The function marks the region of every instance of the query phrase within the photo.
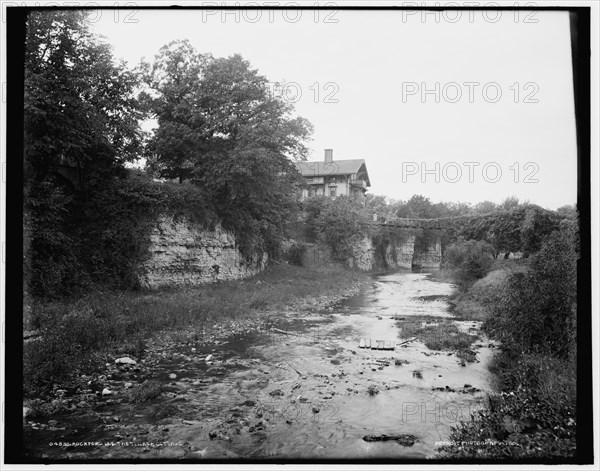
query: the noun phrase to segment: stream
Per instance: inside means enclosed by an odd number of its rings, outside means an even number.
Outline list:
[[[373,284],[359,294],[318,311],[295,310],[270,316],[270,329],[232,337],[212,345],[178,344],[152,349],[135,365],[107,365],[111,373],[104,384],[86,391],[95,399],[86,406],[39,421],[27,420],[24,435],[26,456],[32,460],[173,459],[215,461],[222,460],[383,459],[419,459],[435,457],[436,447],[449,438],[450,428],[482,406],[492,378],[487,366],[497,347],[484,336],[477,322],[454,320],[445,297],[453,292],[454,286],[432,280],[424,273],[400,272],[373,277]],[[452,351],[432,350],[403,332],[402,321],[417,316],[425,322],[451,322],[475,339],[470,348],[477,355],[467,364]],[[158,381],[165,389],[158,397],[142,402],[132,401],[130,395],[133,389],[148,379]],[[359,348],[361,339],[383,340],[396,345],[393,351]],[[383,436],[404,436],[405,440],[379,440]],[[112,394],[104,396],[98,391],[108,386]]]

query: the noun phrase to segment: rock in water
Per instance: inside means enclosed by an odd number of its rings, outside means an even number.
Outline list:
[[[118,364],[136,365],[137,363],[136,361],[128,357],[123,357],[115,360],[115,363]]]
[[[211,354],[210,353],[207,357],[206,355],[205,361],[208,362],[213,360],[214,358],[215,357]]]
[[[177,377],[178,376],[174,373],[170,373],[172,374],[169,374],[169,378],[172,379],[176,379]]]
[[[414,445],[418,441],[418,437],[411,434],[384,435],[367,435],[363,437],[363,440],[368,442],[385,441],[395,441],[401,445],[409,447]]]
[[[113,392],[109,389],[108,388],[104,388],[101,394],[104,396],[113,394],[111,393]]]

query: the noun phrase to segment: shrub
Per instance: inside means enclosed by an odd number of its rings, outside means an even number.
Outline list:
[[[445,259],[447,264],[451,267],[455,269],[455,276],[459,286],[463,291],[474,283],[474,281],[485,276],[493,265],[493,249],[491,245],[483,241],[468,240],[470,241],[459,240],[446,248]]]
[[[488,407],[475,413],[470,421],[461,423],[451,431],[450,439],[458,445],[446,445],[439,450],[442,456],[448,456],[454,458],[495,458],[504,459],[508,456],[514,459],[523,458],[564,458],[575,455],[576,447],[576,390],[575,365],[573,361],[566,361],[543,355],[517,355],[510,353],[504,353],[496,358],[492,372],[498,375],[501,382],[501,391],[489,397]],[[463,442],[494,440],[497,446],[482,448],[478,445],[471,445]]]
[[[307,245],[301,242],[294,241],[287,250],[286,255],[286,260],[295,265],[302,266],[302,260],[307,250]]]
[[[530,271],[516,273],[510,276],[500,289],[492,309],[493,316],[486,322],[486,329],[501,340],[506,348],[527,352],[545,353],[566,358],[575,353],[576,319],[576,267],[575,234],[569,230],[561,230],[553,233],[533,258]]]

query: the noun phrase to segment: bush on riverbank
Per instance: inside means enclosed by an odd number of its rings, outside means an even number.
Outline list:
[[[282,264],[268,267],[264,272],[250,279],[212,284],[182,289],[167,289],[151,292],[96,292],[81,298],[32,304],[24,330],[38,330],[41,335],[39,339],[24,344],[24,389],[26,397],[36,397],[46,394],[53,385],[93,370],[103,362],[102,354],[108,351],[142,354],[145,340],[160,332],[211,328],[217,323],[234,320],[238,322],[252,321],[263,310],[281,309],[302,299],[336,294],[359,282],[369,280],[368,275],[336,266],[320,266],[308,268]]]
[[[512,356],[503,354],[496,358],[490,370],[497,374],[500,382],[500,391],[490,396],[487,407],[473,416],[472,420],[461,424],[451,432],[450,439],[456,444],[443,446],[437,451],[441,456],[455,459],[476,458],[482,459],[561,458],[573,456],[576,450],[576,364],[544,355],[527,354],[520,356]],[[495,442],[493,446],[470,445],[463,442],[481,442],[487,440]]]
[[[575,336],[576,314],[576,288],[577,234],[573,225],[563,225],[560,231],[554,232],[544,243],[540,251],[533,258],[528,270],[518,269],[506,277],[494,276],[495,281],[487,284],[495,293],[487,298],[487,320],[483,327],[490,335],[502,341],[502,353],[496,357],[489,369],[496,375],[498,393],[489,397],[489,407],[475,414],[471,421],[454,428],[450,436],[454,444],[442,447],[439,451],[440,455],[455,458],[552,458],[573,456],[576,450],[576,340]],[[492,446],[471,445],[464,442],[489,440],[500,442]],[[476,293],[483,288],[474,286],[470,290]]]
[[[514,273],[527,271],[528,263],[529,259],[505,260],[494,260],[491,270],[486,276],[478,280],[466,291],[456,293],[452,299],[453,308],[452,309],[454,315],[464,320],[485,321],[490,317],[492,308],[495,302],[496,296],[504,282]]]
[[[577,266],[576,235],[570,227],[552,234],[532,261],[530,271],[512,274],[502,285],[492,311],[492,315],[486,325],[486,330],[502,341],[506,349],[515,349],[526,352],[538,352],[562,358],[568,358],[575,353],[576,302],[577,288]]]
[[[459,240],[446,248],[445,259],[447,264],[454,269],[454,280],[457,284],[460,291],[466,291],[476,280],[484,277],[492,267],[493,261],[493,248],[488,242],[472,240]]]

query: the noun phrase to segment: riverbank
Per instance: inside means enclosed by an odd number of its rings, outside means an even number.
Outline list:
[[[107,354],[100,373],[80,376],[77,388],[57,388],[49,405],[59,407],[52,416],[36,417],[34,409],[25,420],[25,455],[32,460],[149,459],[217,460],[312,459],[425,459],[434,455],[439,440],[445,439],[461,417],[466,417],[480,406],[489,387],[488,365],[495,348],[470,322],[455,325],[473,338],[473,361],[465,362],[456,347],[445,342],[456,333],[443,298],[453,292],[450,285],[428,281],[423,273],[399,272],[373,277],[367,276],[368,284],[355,295],[340,300],[342,293],[314,298],[278,310],[262,311],[247,331],[208,340],[181,330],[158,335],[148,342],[141,357],[128,352]],[[384,340],[396,344],[393,351],[361,347],[361,339]],[[116,444],[112,448],[95,444]]]
[[[179,342],[192,339],[199,344],[218,341],[230,336],[264,329],[276,321],[279,311],[302,310],[318,310],[356,292],[371,280],[371,275],[337,266],[303,267],[285,264],[271,265],[262,273],[250,279],[193,287],[140,292],[106,292],[92,293],[83,298],[27,305],[24,318],[24,329],[26,336],[24,347],[24,391],[31,414],[45,415],[76,407],[76,400],[64,401],[58,391],[80,390],[82,375],[95,384],[108,363],[114,363],[114,356],[142,358],[149,346],[172,341]]]
[[[493,339],[501,341],[501,351],[495,355],[488,368],[495,377],[494,391],[488,396],[487,407],[454,429],[446,445],[439,448],[437,457],[448,459],[538,459],[567,460],[576,454],[576,356],[565,357],[551,353],[552,344],[541,342],[533,349],[523,340],[515,342],[515,331],[528,329],[525,323],[537,316],[541,316],[552,304],[540,301],[541,295],[528,290],[548,290],[548,299],[556,293],[561,293],[559,283],[545,285],[549,277],[542,267],[546,262],[540,257],[532,263],[528,260],[497,260],[488,274],[463,290],[458,290],[450,300],[453,314],[459,319],[482,322],[483,331]],[[511,310],[520,316],[512,319]],[[452,272],[443,274],[446,278]]]

